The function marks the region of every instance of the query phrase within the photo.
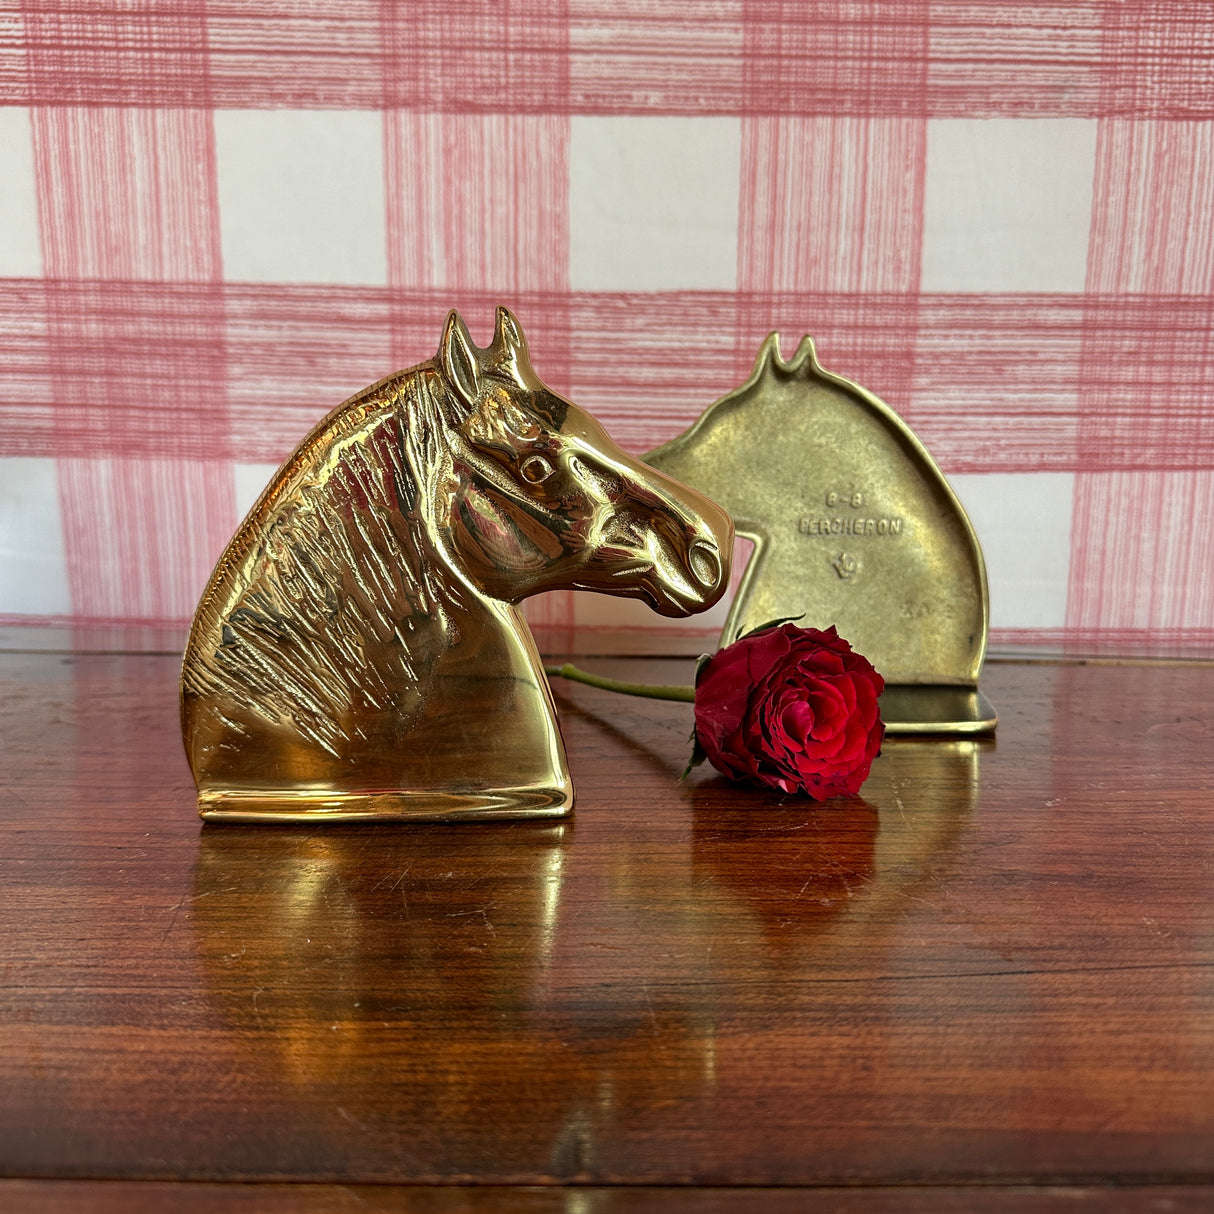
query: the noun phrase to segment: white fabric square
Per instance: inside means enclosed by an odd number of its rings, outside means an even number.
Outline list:
[[[1012,292],[1063,293],[1084,291],[1095,163],[1096,120],[1079,119],[940,119],[928,122],[927,161],[921,289],[934,292]]]
[[[33,278],[43,275],[43,264],[30,114],[27,108],[0,106],[0,277]]]
[[[737,278],[737,236],[741,133],[739,118],[623,117],[573,117],[571,127],[570,174],[570,279],[574,290],[642,291],[674,289],[734,289]]]
[[[71,599],[67,573],[55,459],[48,458],[0,457],[0,613],[23,615],[70,615]]]
[[[237,464],[233,466],[236,511],[238,519],[244,520],[262,492],[267,486],[278,468],[276,464]]]
[[[230,281],[309,282],[379,285],[386,283],[385,205],[382,115],[370,111],[222,110],[215,113],[219,194],[225,277]]]
[[[958,475],[949,478],[975,529],[985,557],[990,595],[992,628],[1053,628],[1065,625],[1069,581],[1074,481],[1072,473],[994,473]]]

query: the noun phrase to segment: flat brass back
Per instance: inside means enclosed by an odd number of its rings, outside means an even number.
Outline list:
[[[547,388],[534,373],[518,322],[500,308],[493,343],[478,349],[455,311],[449,315],[437,356],[358,393],[322,421],[279,470],[225,550],[197,608],[182,668],[182,731],[203,818],[241,821],[512,818],[562,816],[573,806],[572,785],[543,667],[517,604],[526,596],[552,588],[580,588],[642,598],[663,615],[684,616],[711,606],[727,587],[733,528],[727,514],[707,499],[621,451],[589,415]]]
[[[996,714],[976,688],[987,642],[989,608],[985,567],[977,537],[955,494],[921,442],[898,415],[869,391],[820,367],[811,338],[804,337],[790,361],[782,359],[777,333],[765,339],[748,382],[710,406],[687,431],[645,456],[652,465],[706,492],[731,513],[738,533],[756,544],[723,631],[722,644],[777,617],[801,617],[805,626],[836,628],[883,673],[888,685],[882,708],[888,732],[978,732],[994,728]]]

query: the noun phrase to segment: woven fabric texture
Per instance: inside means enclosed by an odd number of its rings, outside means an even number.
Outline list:
[[[596,413],[626,448],[642,452],[681,431],[710,401],[745,379],[762,337],[778,328],[788,352],[809,332],[825,365],[873,390],[911,422],[966,503],[988,556],[995,643],[1197,652],[1214,642],[1214,13],[1210,0],[1067,0],[1038,4],[855,0],[420,0],[397,4],[366,0],[0,0],[0,621],[177,625],[187,620],[215,559],[276,464],[317,418],[364,385],[433,354],[448,307],[460,307],[476,339],[487,340],[497,302],[516,310],[544,379]],[[559,592],[533,604],[531,615],[551,649],[594,650],[606,628],[652,629],[657,620],[632,604]],[[669,635],[711,635],[721,613]]]

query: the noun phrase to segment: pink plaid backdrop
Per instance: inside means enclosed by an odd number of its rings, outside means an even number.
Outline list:
[[[995,642],[1134,649],[1210,647],[1214,632],[1214,13],[1210,0],[1073,0],[1042,4],[815,0],[421,0],[401,5],[369,0],[0,0],[0,623],[176,625],[187,619],[213,562],[273,466],[316,418],[357,389],[434,351],[447,307],[458,306],[482,341],[498,301],[517,310],[544,378],[594,410],[629,448],[642,451],[672,436],[746,375],[762,336],[779,327],[787,349],[812,332],[824,363],[878,393],[913,423],[971,511],[990,565]],[[646,627],[630,604],[564,593],[537,603],[533,616],[554,648],[595,648],[607,626]]]

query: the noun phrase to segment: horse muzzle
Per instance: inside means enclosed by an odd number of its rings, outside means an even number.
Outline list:
[[[733,540],[733,524],[728,514],[712,500],[672,480],[666,488],[665,508],[646,533],[646,563],[649,567],[638,580],[643,596],[659,614],[678,617],[694,614],[710,608],[722,597],[728,586]]]

